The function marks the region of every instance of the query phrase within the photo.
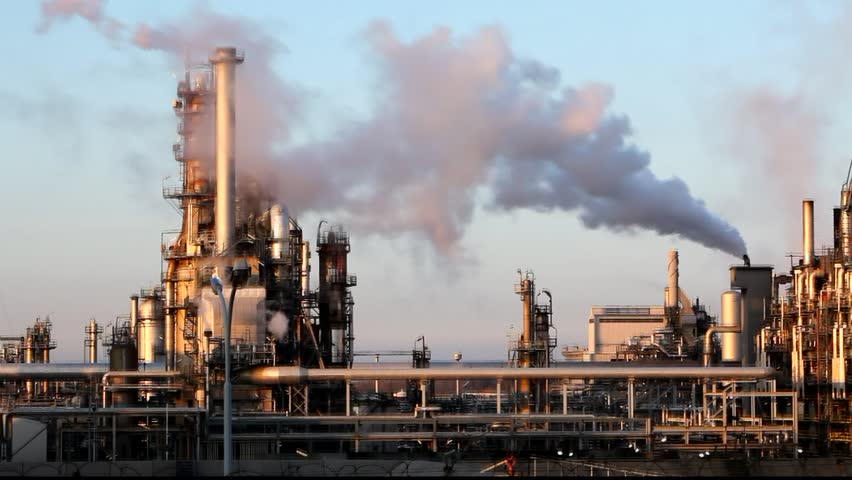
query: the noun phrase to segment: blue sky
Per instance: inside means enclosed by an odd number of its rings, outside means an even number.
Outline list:
[[[842,61],[848,49],[842,26],[850,16],[845,2],[571,2],[280,2],[205,2],[202,7],[221,14],[248,17],[288,47],[275,61],[276,73],[305,92],[308,115],[297,123],[296,142],[331,136],[342,119],[368,118],[381,88],[364,32],[372,20],[385,19],[403,41],[412,41],[444,25],[458,38],[473,35],[484,25],[497,25],[506,33],[513,53],[560,69],[562,85],[607,84],[615,91],[608,113],[628,116],[635,132],[630,141],[651,155],[650,169],[660,178],[680,177],[710,210],[741,230],[754,263],[771,263],[786,271],[786,253],[801,251],[801,198],[816,199],[817,245],[831,243],[831,206],[836,205],[850,155],[845,85],[849,72]],[[5,147],[0,185],[0,211],[4,226],[0,241],[5,274],[0,279],[0,321],[4,335],[20,334],[37,316],[52,315],[59,344],[55,359],[82,359],[83,326],[92,315],[105,325],[127,311],[129,294],[158,280],[160,232],[179,227],[177,214],[160,196],[163,177],[178,174],[170,149],[175,137],[173,64],[161,52],[139,50],[126,43],[110,42],[80,17],[55,21],[46,33],[37,33],[42,11],[38,2],[9,2],[0,23],[0,38],[7,47],[0,89],[0,140]],[[505,358],[505,332],[521,324],[521,305],[513,290],[518,268],[535,270],[539,286],[552,290],[560,345],[587,342],[586,317],[593,304],[654,304],[662,302],[668,248],[680,249],[682,287],[716,311],[735,258],[674,236],[584,228],[576,211],[535,212],[526,208],[498,213],[478,206],[460,241],[469,255],[452,268],[422,239],[412,236],[353,235],[350,268],[360,279],[354,293],[356,350],[405,349],[424,334],[437,359],[451,359],[454,350],[479,359]],[[130,26],[192,20],[193,2],[144,2],[103,2],[104,13]],[[747,97],[795,98],[763,117],[738,114]],[[319,216],[299,217],[307,233],[315,230]],[[784,129],[762,127],[784,120]],[[787,139],[778,149],[766,146]]]

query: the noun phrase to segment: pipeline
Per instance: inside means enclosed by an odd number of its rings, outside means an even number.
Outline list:
[[[429,368],[421,369],[409,368],[387,369],[309,369],[302,367],[282,366],[262,367],[246,370],[235,378],[235,383],[262,385],[294,384],[329,381],[389,380],[486,380],[490,379],[503,380],[510,380],[527,378],[539,380],[556,379],[653,379],[694,379],[698,378],[736,380],[771,378],[777,373],[774,368],[756,367],[711,367],[689,366],[613,366],[608,362],[588,362],[578,366],[549,368],[481,368],[469,369],[447,368]]]

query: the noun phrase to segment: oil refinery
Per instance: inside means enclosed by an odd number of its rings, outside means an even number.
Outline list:
[[[178,231],[163,234],[161,279],[130,296],[127,310],[108,329],[93,319],[84,324],[86,363],[54,363],[49,355],[56,346],[50,318],[39,318],[24,332],[2,332],[0,474],[41,475],[409,475],[720,475],[812,473],[828,464],[826,474],[852,474],[845,461],[852,453],[852,414],[847,367],[852,351],[852,183],[847,177],[834,212],[834,245],[817,249],[814,243],[814,201],[802,201],[802,253],[788,272],[749,262],[730,266],[730,289],[719,293],[722,309],[716,318],[679,284],[679,251],[659,254],[668,271],[664,305],[611,305],[590,307],[588,346],[558,348],[552,299],[560,292],[541,288],[534,272],[519,270],[514,292],[520,300],[517,316],[523,327],[500,362],[433,362],[426,338],[418,338],[413,348],[378,352],[356,351],[354,299],[358,279],[346,266],[353,240],[344,228],[323,221],[315,228],[299,224],[279,199],[248,183],[237,186],[240,159],[235,157],[235,87],[245,55],[234,47],[219,47],[205,64],[188,66],[179,81],[173,106],[180,140],[172,146],[180,181],[161,192],[182,214]],[[319,285],[310,285],[311,269],[318,268]],[[109,363],[98,363],[106,348]]]

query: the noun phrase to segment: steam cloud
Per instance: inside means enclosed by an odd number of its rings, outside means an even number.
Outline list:
[[[161,26],[138,25],[131,41],[138,47],[166,51],[179,60],[187,51],[210,52],[215,45],[235,45],[248,51],[246,63],[239,69],[237,85],[237,170],[255,175],[295,213],[331,211],[353,228],[388,234],[411,232],[425,235],[441,253],[452,254],[472,218],[478,189],[489,193],[488,208],[501,212],[525,207],[541,211],[578,210],[583,224],[590,228],[606,227],[615,231],[646,229],[664,235],[673,234],[740,257],[747,250],[738,230],[708,210],[703,201],[692,196],[686,184],[678,178],[658,179],[649,168],[650,156],[628,142],[632,129],[628,117],[607,113],[614,92],[607,85],[591,84],[577,88],[561,87],[559,69],[514,55],[501,28],[487,26],[469,37],[457,38],[445,27],[410,42],[402,42],[388,24],[374,21],[363,34],[379,66],[376,91],[381,92],[369,120],[343,125],[330,140],[284,149],[290,128],[288,121],[298,120],[302,95],[276,75],[271,62],[285,47],[256,23],[245,19],[221,16],[196,6],[192,22]],[[70,13],[43,8],[46,26],[55,17],[69,18]],[[96,17],[95,27],[106,21],[99,8]],[[50,2],[85,6],[91,2]],[[88,18],[81,8],[78,15]]]
[[[273,335],[280,341],[284,341],[289,328],[289,320],[285,314],[279,311],[271,316],[267,324],[267,331]]]
[[[125,25],[114,18],[105,16],[103,12],[103,3],[99,0],[49,0],[42,3],[42,22],[36,27],[36,31],[43,33],[47,32],[55,19],[67,20],[74,16],[78,16],[86,20],[97,30],[109,39],[115,41]]]

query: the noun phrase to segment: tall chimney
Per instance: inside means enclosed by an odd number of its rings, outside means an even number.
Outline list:
[[[216,235],[216,250],[219,255],[233,245],[235,233],[235,115],[234,94],[235,66],[243,61],[243,56],[232,47],[218,47],[210,58],[215,70],[216,94],[215,143],[216,171],[216,192],[215,213]]]
[[[679,290],[678,280],[679,274],[679,264],[678,251],[675,249],[671,249],[668,253],[668,288],[666,294],[666,307],[674,308],[678,306]]]
[[[809,266],[813,264],[814,260],[814,235],[813,200],[803,200],[803,239],[804,265]]]
[[[850,193],[849,186],[844,184],[841,193],[840,218],[840,235],[843,258],[844,262],[848,261],[852,256],[852,238],[849,236],[852,235],[852,225],[850,225],[850,218],[852,205],[850,205]]]

